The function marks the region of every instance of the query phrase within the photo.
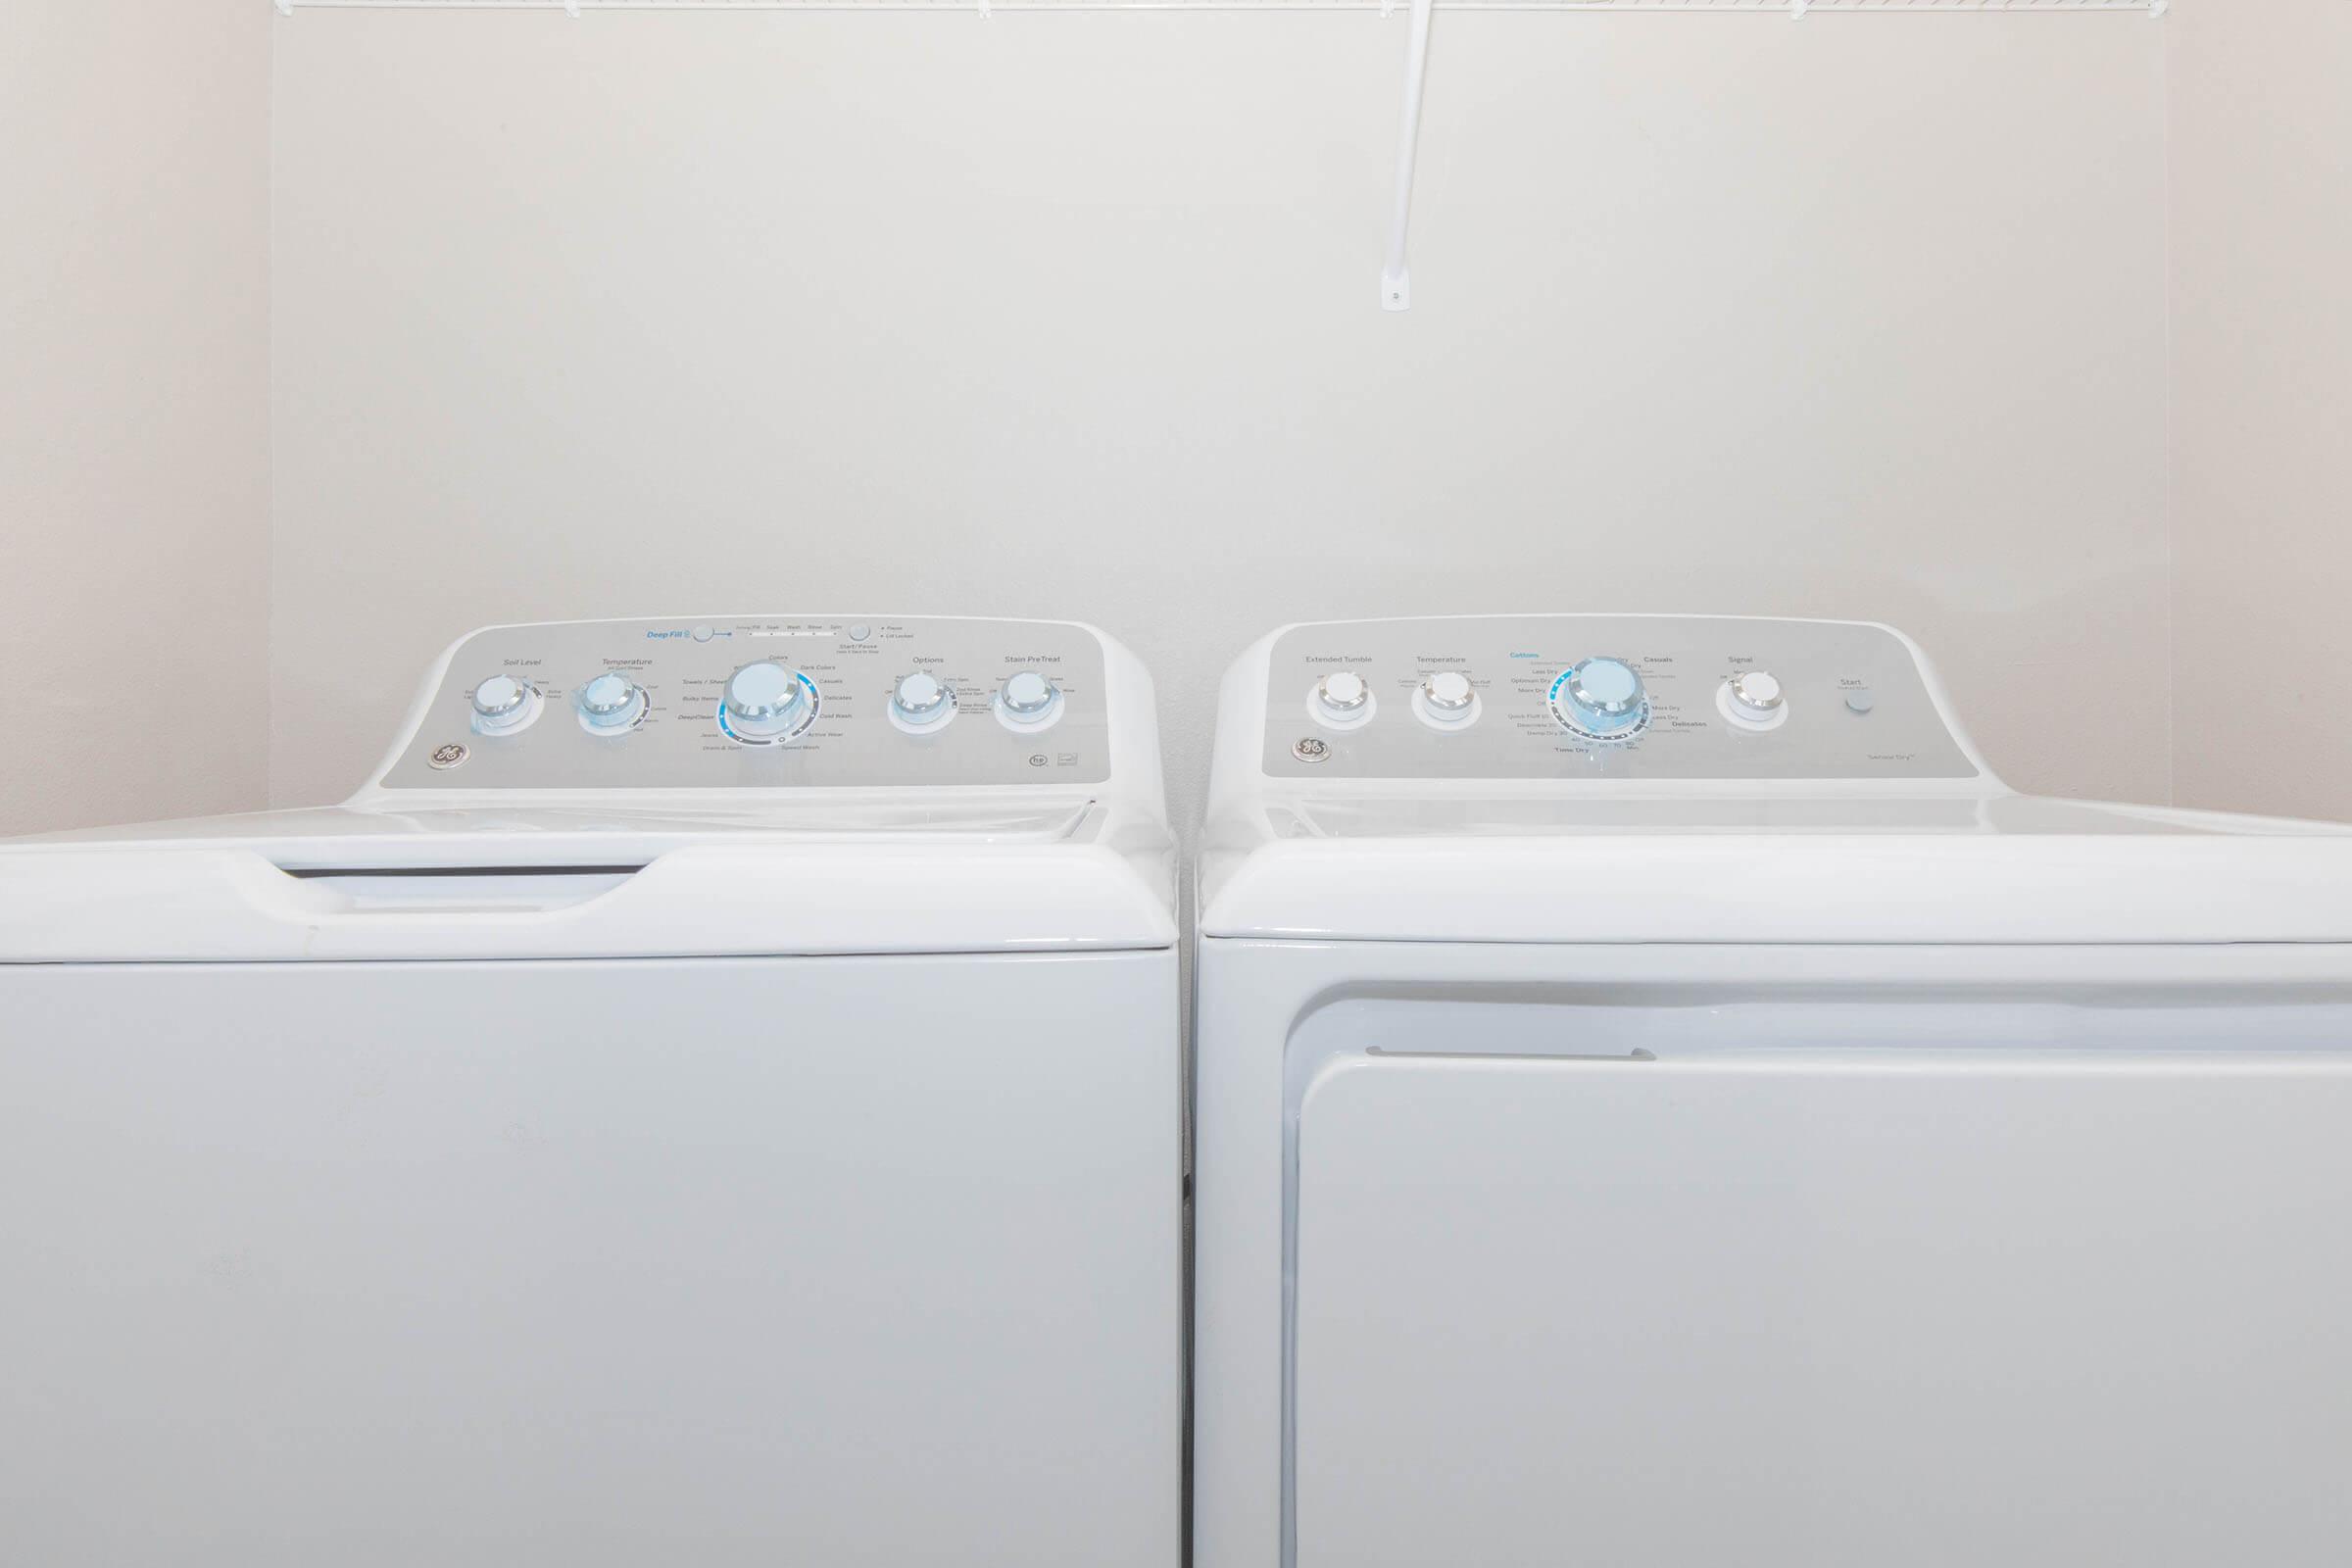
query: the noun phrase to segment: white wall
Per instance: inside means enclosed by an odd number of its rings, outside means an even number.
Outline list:
[[[274,798],[332,799],[364,775],[432,652],[478,621],[719,609],[872,607],[1093,617],[1134,644],[1160,675],[1179,811],[1196,800],[1215,671],[1249,638],[1286,618],[1449,610],[1671,608],[1885,617],[1937,649],[1985,746],[2021,786],[2156,800],[2169,792],[2162,29],[2139,17],[1442,16],[1437,26],[1409,316],[1376,309],[1403,24],[1359,15],[557,15],[302,12],[276,33]]]
[[[0,657],[10,712],[0,752],[0,833],[262,806],[267,788],[266,658],[268,559],[267,315],[270,12],[248,0],[12,0],[0,5]]]
[[[2194,0],[2171,20],[2175,373],[2174,468],[2178,511],[2175,700],[2180,796],[2185,804],[2347,818],[2352,811],[2352,7],[2335,0]]]

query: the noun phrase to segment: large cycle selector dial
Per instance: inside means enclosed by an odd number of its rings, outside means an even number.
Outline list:
[[[484,735],[512,734],[526,728],[539,717],[544,699],[532,683],[518,677],[501,674],[487,678],[477,685],[470,694],[471,725],[475,732]]]
[[[778,745],[799,737],[815,719],[820,700],[814,681],[803,672],[771,660],[744,664],[728,678],[716,717],[721,731],[741,744]]]
[[[645,717],[649,705],[647,694],[632,678],[617,671],[606,671],[584,683],[575,696],[574,703],[581,725],[592,734],[619,734],[634,728]]]
[[[1551,684],[1548,703],[1557,721],[1573,733],[1596,740],[1630,740],[1647,725],[1651,710],[1640,674],[1630,663],[1615,658],[1592,658],[1561,672]]]
[[[1063,695],[1058,685],[1043,672],[1035,669],[1024,669],[1009,675],[1000,686],[992,705],[1001,723],[1016,732],[1034,732],[1050,728],[1062,716]]]
[[[957,698],[953,687],[928,672],[917,670],[902,676],[893,689],[888,714],[896,727],[911,733],[927,733],[944,727],[956,717]]]

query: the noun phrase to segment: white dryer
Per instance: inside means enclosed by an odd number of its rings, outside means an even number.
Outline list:
[[[1985,768],[1916,647],[1882,625],[1742,618],[1555,615],[1344,622],[1287,627],[1251,648],[1226,678],[1200,873],[1197,1030],[1196,1559],[1200,1568],[1653,1565],[2340,1564],[2352,1517],[2352,839],[2342,827],[2019,798]]]
[[[10,843],[0,858],[0,1561],[28,1564],[1176,1564],[1182,1415],[1182,1083],[1170,852],[1150,679],[1126,650],[1082,624],[874,615],[563,622],[476,631],[440,659],[379,773],[345,806]]]

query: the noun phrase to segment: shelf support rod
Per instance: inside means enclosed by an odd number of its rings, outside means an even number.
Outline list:
[[[1411,0],[1410,22],[1394,210],[1380,290],[1383,310],[1396,312],[1410,309],[1410,282],[1406,252],[1417,143],[1434,0]]]

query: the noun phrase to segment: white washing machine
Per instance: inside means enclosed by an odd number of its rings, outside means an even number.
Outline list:
[[[2352,1534],[2352,837],[2337,827],[2017,797],[1986,769],[1916,647],[1882,625],[1770,619],[1561,615],[1342,622],[1287,627],[1250,649],[1225,681],[1200,882],[1197,1033],[1196,1559],[1200,1568],[1634,1565],[2341,1564]]]
[[[1170,853],[1150,679],[1119,645],[1082,624],[870,615],[609,621],[493,627],[461,640],[436,665],[379,773],[345,806],[16,842],[0,858],[0,1562],[48,1565],[851,1564],[1176,1564],[1182,1410],[1182,1082]]]

